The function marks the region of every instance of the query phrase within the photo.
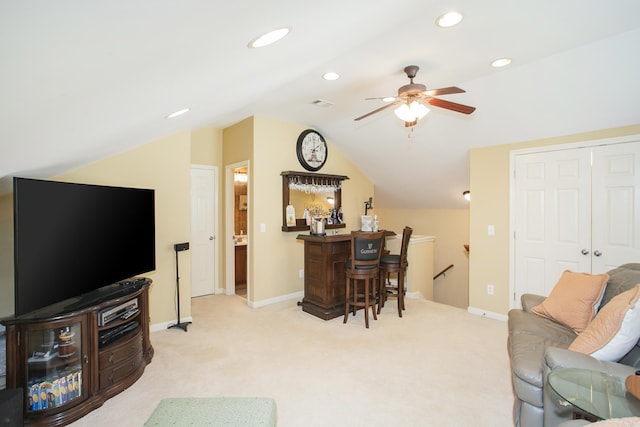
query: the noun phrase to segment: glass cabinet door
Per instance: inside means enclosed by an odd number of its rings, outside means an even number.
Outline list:
[[[83,354],[85,354],[83,346],[83,320],[76,318],[60,323],[59,322],[36,325],[24,332],[27,355],[26,381],[28,398],[26,404],[27,413],[52,409],[80,401],[83,396],[83,381],[86,377],[83,371]]]

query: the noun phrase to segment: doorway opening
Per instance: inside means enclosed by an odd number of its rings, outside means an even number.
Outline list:
[[[242,166],[233,170],[234,182],[234,236],[233,240],[234,244],[235,284],[235,294],[247,298],[247,253],[248,235],[246,235],[248,206],[247,195],[248,167]]]
[[[249,255],[248,249],[251,237],[251,231],[249,214],[250,210],[249,198],[249,162],[247,161],[226,166],[226,183],[226,235],[228,236],[226,246],[226,272],[226,295],[237,295],[248,300],[250,283],[248,275]]]

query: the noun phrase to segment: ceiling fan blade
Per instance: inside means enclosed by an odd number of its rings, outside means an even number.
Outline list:
[[[474,112],[476,108],[474,107],[461,104],[457,103],[436,98],[429,98],[424,101],[431,105],[465,114],[470,114]]]
[[[451,94],[465,93],[465,90],[462,89],[457,87],[444,87],[446,88],[441,88],[428,90],[423,93],[427,95],[428,96],[437,96]]]
[[[364,115],[354,119],[354,121],[358,121],[362,119],[372,115],[379,112],[403,102],[403,101],[404,100],[401,99],[394,101],[387,104]]]

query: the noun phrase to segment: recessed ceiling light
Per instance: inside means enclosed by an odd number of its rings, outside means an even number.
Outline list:
[[[328,72],[322,75],[323,79],[330,81],[336,80],[340,77],[339,76],[337,73],[333,72]]]
[[[461,13],[454,11],[450,11],[440,16],[436,21],[436,23],[439,27],[446,28],[454,26],[461,22],[463,17]]]
[[[281,29],[274,30],[260,36],[252,40],[247,46],[251,48],[256,48],[263,47],[269,45],[278,41],[284,37],[290,32],[290,28],[279,28]]]
[[[167,115],[166,118],[174,118],[184,114],[188,112],[189,110],[189,108],[185,108],[180,110],[179,110]]]
[[[497,68],[503,67],[508,65],[511,63],[511,59],[509,58],[501,58],[493,61],[491,64],[492,67]]]

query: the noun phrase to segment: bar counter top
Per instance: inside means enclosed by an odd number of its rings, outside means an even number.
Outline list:
[[[298,234],[297,239],[305,241],[315,242],[320,243],[324,243],[350,241],[351,235],[349,234],[322,235],[304,234]]]

